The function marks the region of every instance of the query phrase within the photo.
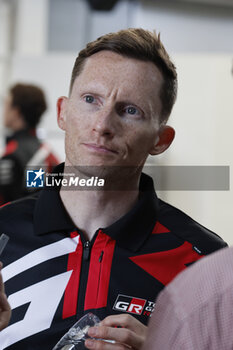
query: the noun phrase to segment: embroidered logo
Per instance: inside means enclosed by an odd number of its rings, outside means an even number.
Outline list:
[[[113,309],[118,311],[130,313],[138,315],[142,314],[146,316],[150,316],[153,311],[155,303],[144,299],[119,294],[114,304]]]

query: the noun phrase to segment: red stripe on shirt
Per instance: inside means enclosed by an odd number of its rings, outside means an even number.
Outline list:
[[[63,311],[62,318],[64,319],[72,316],[76,314],[77,310],[77,306],[79,286],[81,268],[83,248],[82,244],[80,239],[77,246],[75,252],[70,253],[68,259],[67,271],[73,270],[65,291],[64,298]],[[78,236],[78,233],[75,231],[70,234],[71,238]]]
[[[158,221],[157,221],[153,229],[152,234],[156,234],[167,233],[171,231],[168,229]]]
[[[89,273],[86,292],[85,299],[84,310],[106,307],[108,294],[109,284],[111,271],[112,261],[116,242],[108,236],[101,231],[99,231],[98,235],[92,248],[90,262]]]
[[[6,156],[13,153],[18,147],[18,142],[14,140],[12,140],[8,142],[5,149],[3,154],[2,157]]]
[[[11,203],[12,202],[7,202],[5,203],[0,205],[0,209],[1,208]],[[2,198],[3,198],[0,194],[0,204],[2,199],[3,202]]]
[[[203,255],[199,255],[193,248],[192,244],[186,241],[182,245],[177,248],[165,251],[141,255],[129,258],[140,267],[162,283],[163,285],[167,285],[176,275],[187,267],[187,265],[196,261],[203,257]]]

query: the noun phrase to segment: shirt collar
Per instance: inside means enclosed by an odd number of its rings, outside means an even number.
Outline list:
[[[118,244],[123,247],[130,250],[135,251],[139,250],[140,248],[151,233],[155,225],[158,211],[158,199],[154,190],[153,182],[152,178],[142,172],[141,176],[139,188],[140,194],[138,202],[135,205],[130,211],[117,221],[108,227],[101,230],[110,236],[117,241]]]
[[[38,235],[46,234],[52,232],[68,231],[76,229],[74,224],[70,218],[61,200],[59,192],[60,188],[58,187],[53,189],[45,188],[40,191],[35,207],[34,212],[34,232]],[[57,165],[52,171],[59,174],[64,172],[64,163]]]
[[[106,228],[101,228],[102,232],[108,235],[115,240],[116,240],[118,245],[129,250],[136,251],[140,248],[151,233],[156,222],[156,218],[158,210],[158,199],[154,190],[152,178],[147,175],[142,173],[139,188],[140,194],[139,199],[132,209],[126,214],[114,223]],[[61,200],[59,193],[59,189],[43,189],[40,193],[35,207],[34,216],[34,225],[35,233],[38,235],[46,234],[51,232],[68,231],[75,230],[77,229],[68,214]],[[55,172],[63,173],[63,164],[61,164],[53,170]]]

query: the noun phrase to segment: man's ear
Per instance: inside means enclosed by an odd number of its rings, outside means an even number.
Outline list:
[[[63,96],[59,98],[58,97],[57,104],[57,122],[60,129],[65,130],[66,130],[66,107],[68,99],[67,97]]]
[[[159,130],[158,135],[155,142],[154,146],[152,148],[149,153],[152,155],[157,155],[162,153],[169,147],[173,140],[175,136],[175,130],[171,127],[166,125],[162,125]]]

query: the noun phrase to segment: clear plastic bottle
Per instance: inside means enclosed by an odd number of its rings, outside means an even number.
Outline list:
[[[83,350],[87,349],[84,344],[86,339],[90,338],[87,333],[89,328],[92,327],[96,326],[100,323],[100,319],[95,315],[93,313],[89,313],[85,315],[71,327],[67,333],[63,336],[53,349],[54,350]]]

